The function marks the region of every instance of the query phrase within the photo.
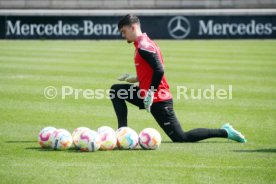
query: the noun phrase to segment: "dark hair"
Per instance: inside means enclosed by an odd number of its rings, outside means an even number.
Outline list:
[[[128,14],[126,15],[120,19],[120,21],[118,23],[118,27],[119,31],[123,26],[129,26],[135,23],[141,24],[140,23],[140,22],[139,18],[135,15],[131,14]]]

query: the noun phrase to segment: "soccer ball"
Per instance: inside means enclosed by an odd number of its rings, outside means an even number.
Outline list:
[[[71,147],[73,141],[72,138],[71,134],[66,130],[64,129],[57,129],[52,133],[51,140],[51,147],[55,150],[64,150],[70,148],[70,145]]]
[[[117,145],[119,149],[135,149],[137,147],[138,143],[138,136],[136,132],[132,129],[128,127],[120,127],[116,132],[117,141]]]
[[[38,142],[42,148],[49,148],[51,147],[51,143],[50,138],[52,134],[56,129],[57,128],[51,127],[47,127],[43,128],[40,132],[38,136]]]
[[[140,146],[144,149],[148,149],[153,150],[159,148],[159,147],[161,143],[161,137],[158,131],[152,128],[146,128],[142,130],[139,135],[139,142]]]
[[[79,141],[79,149],[82,151],[87,151],[92,152],[96,151],[100,148],[101,144],[100,138],[99,134],[95,131],[91,130],[83,130],[80,135],[79,138],[78,143]]]
[[[82,131],[87,130],[91,130],[89,128],[85,127],[79,127],[75,129],[72,134],[73,142],[76,148],[79,148],[79,137]]]
[[[98,128],[98,132],[101,140],[101,145],[100,149],[103,150],[113,150],[116,146],[117,140],[115,131],[110,127],[106,126],[101,126],[103,127]]]

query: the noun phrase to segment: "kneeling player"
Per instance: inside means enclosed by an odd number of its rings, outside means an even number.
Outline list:
[[[224,138],[228,138],[235,141],[244,143],[246,140],[242,134],[234,129],[231,125],[227,124],[223,125],[221,129],[215,129],[199,128],[184,132],[175,114],[173,107],[173,100],[164,72],[164,62],[159,48],[146,34],[141,32],[140,22],[138,17],[133,15],[128,14],[119,21],[118,27],[123,36],[127,41],[129,43],[134,42],[135,50],[135,57],[134,61],[136,68],[136,72],[137,76],[133,76],[126,74],[120,77],[119,80],[134,83],[139,82],[139,87],[132,84],[114,84],[111,88],[110,95],[116,114],[118,121],[118,127],[127,126],[127,110],[126,101],[142,109],[145,109],[151,113],[160,126],[171,139],[174,142],[194,142],[209,138],[219,137]]]

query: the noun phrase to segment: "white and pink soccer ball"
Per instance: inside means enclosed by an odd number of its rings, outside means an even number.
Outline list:
[[[73,141],[74,145],[78,150],[79,148],[79,137],[82,131],[87,130],[91,130],[89,128],[85,127],[79,127],[75,129],[74,130],[72,134]]]
[[[101,145],[100,149],[103,150],[112,150],[116,147],[117,141],[116,134],[115,132],[111,127],[107,126],[103,126],[99,128],[98,127],[98,131],[101,141]]]
[[[70,148],[72,144],[73,140],[71,135],[67,130],[63,129],[56,129],[52,134],[50,139],[51,141],[51,147],[55,150],[65,150]]]
[[[80,150],[83,151],[90,152],[94,152],[98,150],[100,148],[101,144],[100,136],[99,136],[98,132],[88,129],[84,129],[86,130],[82,130],[78,139],[78,145]]]
[[[154,150],[160,147],[161,141],[162,140],[160,135],[158,131],[156,129],[150,128],[146,128],[142,130],[139,135],[139,142],[140,146],[144,149],[150,150]]]
[[[117,141],[117,145],[119,149],[135,149],[137,147],[138,143],[138,138],[139,140],[137,133],[132,129],[128,127],[120,127],[116,132]]]
[[[38,142],[42,148],[50,148],[51,146],[51,140],[50,140],[52,133],[57,129],[54,127],[46,127],[42,129],[39,133],[38,138]]]

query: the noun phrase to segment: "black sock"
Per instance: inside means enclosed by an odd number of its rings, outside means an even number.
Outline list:
[[[118,128],[127,126],[127,115],[128,111],[126,103],[124,99],[121,99],[117,97],[117,92],[116,85],[113,85],[111,89],[114,89],[110,91],[110,97],[112,97],[111,99],[117,118],[118,124]]]
[[[220,137],[221,138],[227,138],[228,135],[227,134],[226,130],[222,129],[211,129],[201,128],[197,128],[184,133],[185,135],[184,137],[186,138],[185,142],[194,142],[210,138]]]

